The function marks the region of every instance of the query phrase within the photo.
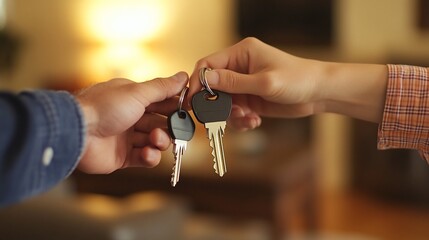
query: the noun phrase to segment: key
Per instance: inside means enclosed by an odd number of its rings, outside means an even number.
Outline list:
[[[179,180],[182,157],[187,147],[187,143],[191,140],[194,134],[195,130],[195,124],[188,112],[179,108],[180,109],[171,114],[168,118],[168,128],[171,135],[173,139],[173,151],[174,157],[175,163],[174,161],[173,172],[171,178],[171,183],[173,187],[176,185]]]
[[[207,135],[210,141],[210,145],[213,149],[212,154],[214,158],[214,168],[216,173],[221,177],[227,172],[226,164],[225,160],[223,143],[222,139],[226,128],[226,121],[230,114],[232,106],[232,99],[229,94],[219,91],[211,90],[217,95],[213,96],[205,89],[193,95],[192,104],[194,113],[198,121],[204,124],[207,131]]]

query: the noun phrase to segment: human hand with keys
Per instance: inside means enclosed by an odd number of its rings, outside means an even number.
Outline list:
[[[82,110],[86,129],[86,138],[84,151],[77,167],[82,171],[88,173],[110,173],[119,169],[131,167],[155,167],[161,159],[161,151],[165,151],[170,146],[171,140],[167,132],[167,115],[174,111],[177,105],[177,96],[188,82],[188,74],[180,72],[169,78],[159,78],[141,83],[137,83],[127,79],[115,79],[95,85],[80,92],[76,98]]]
[[[243,131],[256,128],[261,125],[262,117],[276,117],[291,118],[302,117],[324,112],[333,112],[375,122],[380,121],[382,113],[386,82],[386,66],[373,64],[350,64],[326,62],[296,57],[266,44],[255,38],[247,38],[235,45],[208,56],[198,61],[190,78],[189,90],[187,102],[191,104],[197,119],[205,125],[213,151],[215,172],[222,176],[226,173],[226,166],[222,140],[225,130],[226,122],[234,128]]]
[[[326,62],[297,57],[266,44],[255,38],[246,38],[235,45],[200,59],[196,64],[194,72],[190,75],[189,96],[196,94],[202,88],[200,73],[201,68],[212,68],[205,75],[208,85],[213,89],[231,94],[233,104],[231,114],[228,120],[229,126],[242,131],[253,129],[261,125],[261,117],[297,118],[324,112],[333,112],[364,120],[375,122],[380,122],[382,117],[387,81],[387,66],[377,64],[355,64]],[[192,99],[188,97],[188,103]]]

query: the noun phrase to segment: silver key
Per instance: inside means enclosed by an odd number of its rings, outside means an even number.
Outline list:
[[[187,141],[182,140],[178,139],[174,139],[173,142],[174,146],[173,147],[174,160],[173,171],[171,178],[171,183],[173,187],[176,186],[177,182],[179,181],[180,171],[181,167],[182,157],[187,146]]]
[[[173,139],[173,147],[174,161],[173,172],[171,178],[171,183],[173,187],[176,185],[179,180],[182,157],[187,147],[187,143],[191,140],[194,134],[195,130],[195,126],[194,122],[188,112],[181,108],[183,101],[187,88],[182,91],[179,101],[179,109],[168,117],[168,128],[171,135]]]

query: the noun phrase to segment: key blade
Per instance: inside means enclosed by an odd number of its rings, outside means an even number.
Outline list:
[[[211,122],[205,123],[205,126],[207,130],[207,134],[210,141],[210,145],[213,149],[212,152],[214,164],[213,168],[214,168],[216,173],[221,177],[227,172],[226,165],[225,157],[224,155],[223,140],[222,140],[226,126],[226,122],[225,121],[222,121],[218,122]]]
[[[182,157],[187,146],[187,141],[176,139],[174,139],[173,142],[174,146],[173,147],[174,160],[173,171],[171,178],[171,184],[174,188],[179,180],[182,158]]]

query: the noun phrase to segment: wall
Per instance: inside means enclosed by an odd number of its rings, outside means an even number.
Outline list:
[[[91,82],[103,81],[113,77],[127,77],[139,81],[161,76],[169,76],[180,70],[191,72],[196,61],[206,55],[231,44],[233,40],[232,25],[234,6],[233,1],[223,0],[209,0],[202,4],[196,0],[187,0],[179,1],[161,0],[157,1],[151,0],[102,1],[98,0],[40,0],[36,1],[26,0],[8,0],[8,27],[20,36],[23,44],[18,67],[7,81],[0,81],[0,87],[14,89],[43,86],[45,81],[53,80],[82,79]],[[154,3],[159,4],[163,9],[162,19],[165,23],[161,32],[154,34],[149,41],[138,37],[129,42],[122,39],[116,46],[121,45],[126,47],[130,43],[135,45],[133,51],[130,47],[121,53],[109,54],[117,49],[111,49],[112,39],[104,39],[94,36],[95,29],[91,27],[91,18],[98,10],[110,5],[114,7],[127,5],[140,7]],[[148,22],[143,12],[139,22],[130,22],[124,28],[132,26],[137,32]]]

